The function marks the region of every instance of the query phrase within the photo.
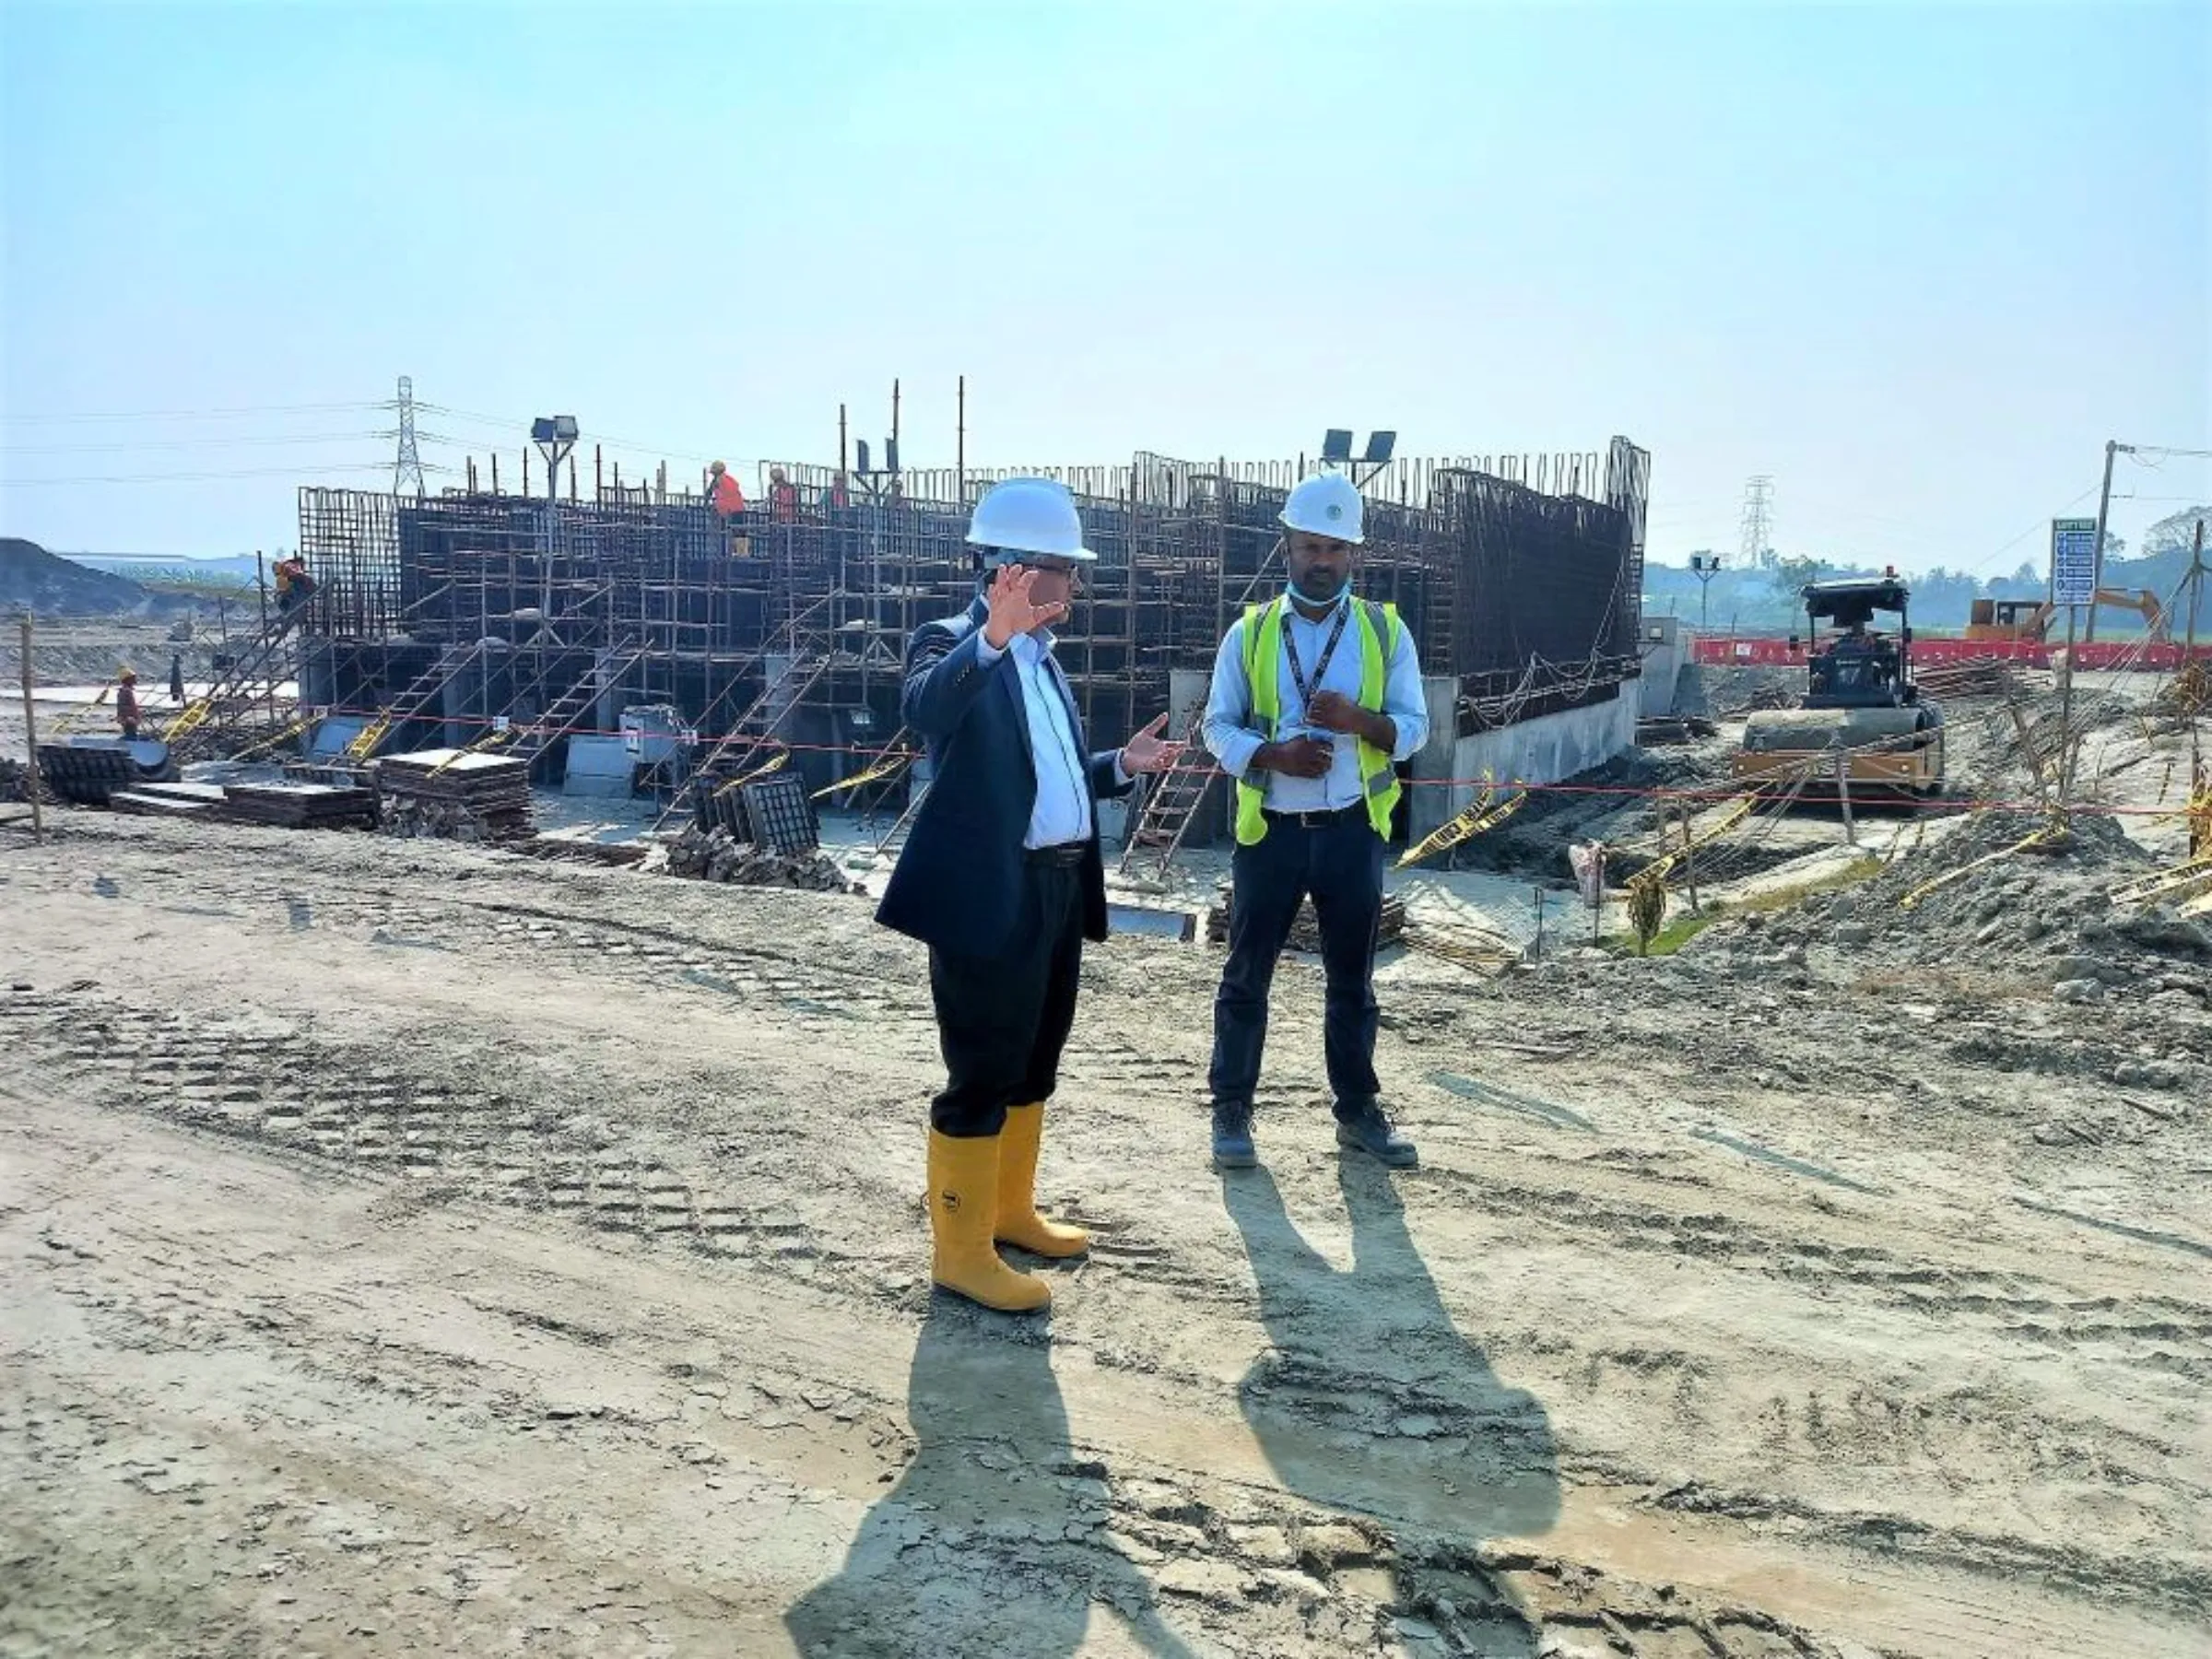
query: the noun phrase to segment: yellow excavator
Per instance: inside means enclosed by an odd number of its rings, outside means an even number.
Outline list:
[[[1941,710],[1912,680],[1908,585],[1893,575],[1815,582],[1801,590],[1808,622],[1807,688],[1795,708],[1751,713],[1732,767],[1736,777],[1761,790],[1799,790],[1818,797],[1832,797],[1847,787],[1852,794],[1932,795],[1943,785],[1945,744]],[[1878,614],[1897,617],[1893,633],[1870,628]]]
[[[2041,643],[2045,640],[2057,608],[2050,601],[1979,599],[1972,601],[1965,637],[1971,641],[2010,643]],[[2099,606],[2136,611],[2143,617],[2149,638],[2156,641],[2168,639],[2169,620],[2165,606],[2151,590],[2096,589],[2093,602]]]

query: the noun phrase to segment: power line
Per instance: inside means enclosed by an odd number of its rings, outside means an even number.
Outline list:
[[[122,442],[46,445],[0,445],[0,455],[33,455],[76,453],[128,453],[153,450],[276,446],[324,443],[352,442],[393,437],[391,429],[329,433],[175,439],[153,439]]]
[[[0,423],[29,425],[90,421],[135,421],[229,418],[267,415],[388,409],[394,406],[388,402],[335,402],[328,403],[136,412],[86,412],[35,415],[13,414],[0,415]]]
[[[0,482],[0,489],[88,484],[141,484],[276,477],[300,478],[299,467],[271,467],[267,468],[155,474],[87,475],[61,477],[9,478]],[[386,472],[388,463],[343,463],[316,469],[323,473]],[[425,472],[450,472],[454,469],[426,465]]]
[[[587,431],[585,435],[601,444],[662,459],[690,460],[704,464],[717,457],[612,434]],[[529,419],[459,409],[447,406],[424,403],[417,406],[420,411],[453,418],[464,422],[496,427],[511,432],[526,432],[530,425]]]

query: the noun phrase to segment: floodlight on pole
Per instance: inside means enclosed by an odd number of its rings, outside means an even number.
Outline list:
[[[571,415],[534,418],[530,437],[546,459],[547,491],[544,556],[542,565],[539,640],[560,643],[552,631],[551,572],[558,544],[558,490],[559,464],[574,447],[580,434],[578,419]]]
[[[1707,625],[1709,583],[1722,570],[1722,560],[1719,555],[1709,553],[1693,553],[1690,557],[1690,569],[1700,583],[1700,632],[1705,632]]]
[[[1322,467],[1341,469],[1348,475],[1355,486],[1361,488],[1391,463],[1396,434],[1393,429],[1370,432],[1364,450],[1356,459],[1353,453],[1354,431],[1350,429],[1326,429],[1319,458]]]

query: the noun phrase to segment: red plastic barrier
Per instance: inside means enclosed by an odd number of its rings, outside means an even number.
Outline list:
[[[1923,637],[1915,639],[1911,654],[1916,665],[1940,665],[1998,659],[2046,669],[2065,652],[2047,644]],[[2137,641],[2079,642],[2074,652],[2075,666],[2085,671],[2107,671],[2127,667],[2145,672],[2171,673],[2181,666],[2187,653],[2182,644],[2171,642],[2144,644]],[[1794,651],[1785,637],[1738,636],[1696,639],[1693,659],[1705,665],[1803,667],[1807,657],[1802,644]],[[2212,665],[2212,643],[2201,643],[2194,649],[2197,659]]]

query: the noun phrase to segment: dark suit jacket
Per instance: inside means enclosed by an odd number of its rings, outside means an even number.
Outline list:
[[[964,615],[919,627],[908,643],[901,708],[905,725],[926,740],[934,774],[877,913],[877,922],[938,948],[963,955],[993,956],[1006,949],[1022,918],[1023,850],[1036,795],[1036,776],[1019,672],[1010,651],[987,668],[977,660],[987,608],[980,595]],[[1099,942],[1108,934],[1103,870],[1094,808],[1092,832],[1082,865],[1086,938]],[[1115,778],[1115,751],[1090,754],[1086,770],[1093,801],[1127,793]],[[1069,688],[1055,665],[1054,671],[1078,746],[1083,729]]]

